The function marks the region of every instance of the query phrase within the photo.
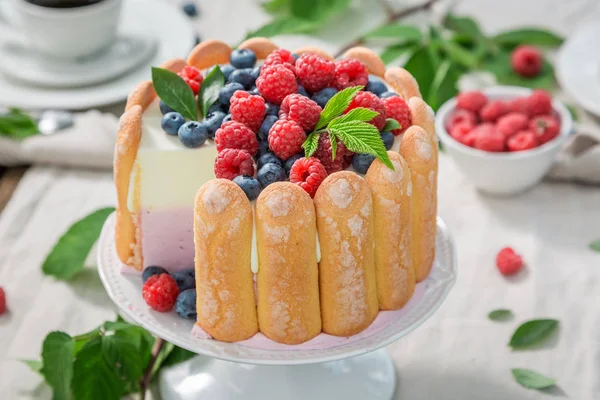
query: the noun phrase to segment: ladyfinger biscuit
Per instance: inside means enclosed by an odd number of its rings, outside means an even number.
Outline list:
[[[257,277],[259,329],[264,335],[277,342],[288,344],[298,344],[310,340],[321,332],[321,320],[319,298],[318,268],[316,250],[316,222],[313,202],[309,195],[297,185],[287,182],[278,182],[268,186],[259,196],[256,203],[256,229],[259,266]]]
[[[407,102],[408,105],[411,112],[412,124],[419,126],[429,133],[433,139],[437,140],[436,136],[435,127],[435,115],[432,109],[424,100],[419,97],[411,97]]]
[[[320,186],[316,193],[314,200],[317,216],[317,226],[321,251],[321,260],[319,264],[319,276],[321,303],[321,312],[324,332],[336,336],[350,336],[360,332],[369,326],[378,314],[377,291],[374,258],[373,208],[370,188],[365,180],[354,172],[343,171],[330,174]]]
[[[237,49],[248,49],[253,51],[258,59],[264,59],[273,51],[278,49],[278,46],[270,40],[266,38],[262,37],[255,37],[246,40],[239,45]]]
[[[411,263],[411,189],[412,185],[410,171],[406,162],[398,153],[388,150],[388,155],[393,165],[395,170],[390,169],[377,159],[372,164],[367,172],[365,179],[371,188],[373,199],[375,251],[375,266],[379,306],[380,310],[393,310],[402,308],[408,301],[414,292],[416,281],[414,268]]]
[[[135,257],[139,252],[133,251],[138,244],[136,240],[136,227],[132,213],[128,209],[128,199],[131,174],[136,158],[142,131],[142,106],[136,105],[122,115],[115,145],[113,171],[117,195],[115,240],[118,257],[124,263],[138,270],[142,268],[141,256]]]
[[[390,67],[385,73],[384,78],[392,87],[395,91],[402,95],[405,100],[407,100],[414,96],[418,97],[422,97],[419,88],[418,84],[414,77],[406,69],[399,67]]]
[[[327,59],[331,61],[335,61],[335,59],[330,55],[326,52],[316,47],[309,46],[305,46],[295,50],[294,53],[300,55],[307,53],[311,53],[316,54],[321,57]]]
[[[365,47],[361,46],[357,46],[351,48],[344,53],[343,57],[356,59],[362,62],[367,68],[368,72],[372,74],[383,78],[385,74],[386,70],[385,65],[379,56],[371,50]]]
[[[251,270],[252,212],[251,206],[244,192],[233,182],[223,179],[215,179],[207,182],[200,189],[195,197],[194,217],[195,267],[196,275],[197,309],[197,324],[215,339],[227,342],[233,342],[248,339],[258,332],[258,327],[254,294],[253,277]]]
[[[150,81],[143,81],[129,94],[125,108],[125,112],[129,110],[136,105],[141,107],[143,112],[153,102],[156,97],[156,93],[154,89],[153,83]]]
[[[187,61],[183,59],[178,58],[174,58],[174,59],[169,60],[162,64],[160,68],[166,69],[170,71],[175,73],[179,73],[186,65],[187,67]]]
[[[435,256],[436,226],[437,185],[436,178],[437,174],[436,145],[429,134],[420,126],[412,125],[404,134],[400,148],[400,153],[406,161],[411,172],[412,188],[412,209],[411,236],[412,262],[414,267],[417,283],[422,281],[429,275]]]
[[[207,40],[197,45],[191,52],[187,60],[188,64],[197,68],[198,69],[205,69],[218,64],[227,64],[229,61],[230,54],[232,50],[230,46],[221,41],[215,40]]]

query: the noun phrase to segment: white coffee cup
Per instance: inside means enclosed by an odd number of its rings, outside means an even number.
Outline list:
[[[21,44],[44,56],[61,59],[72,60],[89,56],[102,50],[114,42],[117,32],[119,18],[122,6],[122,0],[103,0],[89,5],[67,8],[50,7],[33,4],[25,0],[12,0],[14,13],[8,16],[9,25],[3,24],[2,30],[10,34],[13,39],[17,39]]]

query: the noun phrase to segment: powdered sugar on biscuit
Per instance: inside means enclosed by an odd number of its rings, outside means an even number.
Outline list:
[[[203,200],[204,206],[207,212],[212,215],[217,215],[222,213],[227,207],[231,201],[223,191],[223,187],[217,184],[210,184],[206,189],[203,194]]]
[[[291,210],[292,206],[291,201],[290,201],[292,197],[291,193],[281,190],[270,192],[264,202],[267,208],[270,212],[273,217],[287,216]]]
[[[422,137],[420,134],[415,137],[416,141],[416,146],[417,146],[416,150],[418,155],[421,159],[428,160],[431,158],[432,154],[432,147],[430,143],[427,139]]]
[[[395,160],[391,160],[393,167],[394,165],[394,170],[389,169],[391,168],[384,167],[383,170],[382,174],[383,176],[388,182],[395,183],[401,182],[403,177],[403,170],[401,164],[397,161]]]
[[[328,193],[330,198],[332,202],[336,207],[344,209],[348,207],[352,201],[354,192],[350,184],[347,179],[340,178],[330,186]]]
[[[269,237],[272,242],[276,244],[280,244],[288,242],[290,234],[289,226],[282,226],[272,227],[265,223],[264,228],[265,234]]]

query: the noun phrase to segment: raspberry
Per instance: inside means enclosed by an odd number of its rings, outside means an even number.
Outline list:
[[[529,106],[529,102],[527,97],[519,97],[514,99],[508,103],[509,112],[516,112],[525,114],[529,116],[532,116],[530,115]]]
[[[144,283],[142,291],[143,297],[145,301],[153,310],[161,312],[166,312],[171,310],[175,304],[179,291],[176,281],[168,274],[164,273],[159,275],[153,275]]]
[[[496,127],[497,131],[504,135],[504,138],[507,139],[521,130],[525,129],[528,125],[529,121],[527,115],[519,113],[512,112],[500,118],[497,123]]]
[[[343,59],[335,62],[335,72],[332,84],[336,89],[341,90],[348,87],[357,86],[361,85],[365,87],[368,82],[368,73],[364,64],[356,59]]]
[[[253,156],[257,153],[259,146],[256,136],[252,130],[242,123],[235,121],[229,121],[222,124],[222,126],[216,131],[214,140],[218,151],[229,148],[230,149],[243,149],[247,151]]]
[[[327,171],[320,161],[314,157],[306,158],[302,157],[294,163],[290,171],[290,182],[298,185],[308,193],[313,198],[316,192],[316,191],[322,182],[327,176]]]
[[[334,77],[336,66],[332,61],[325,59],[315,54],[309,53],[305,53],[296,61],[295,72],[301,85],[310,92],[316,92],[328,86]]]
[[[386,118],[392,118],[398,121],[401,126],[400,128],[390,131],[396,136],[402,134],[406,129],[412,125],[412,118],[410,109],[405,101],[400,97],[394,96],[382,99],[385,107],[386,113]]]
[[[475,113],[468,110],[462,109],[455,109],[449,116],[446,121],[445,126],[447,132],[451,132],[454,125],[463,122],[468,122],[472,125],[475,125],[477,122],[477,118]]]
[[[457,99],[457,107],[463,109],[468,110],[474,112],[478,112],[487,104],[488,100],[485,94],[479,91],[466,91],[458,94]]]
[[[203,78],[200,71],[196,68],[192,66],[185,66],[178,74],[179,76],[183,78],[183,79],[193,91],[194,95],[198,94]]]
[[[4,314],[6,310],[6,296],[3,288],[0,287],[0,315]]]
[[[266,110],[265,101],[261,96],[255,95],[250,95],[248,92],[237,90],[230,99],[230,112],[233,120],[241,123],[247,126],[254,132],[258,131],[263,121]]]
[[[472,147],[474,143],[474,137],[471,133],[474,127],[469,121],[464,121],[454,125],[451,129],[450,134],[454,139],[463,144]]]
[[[523,264],[522,258],[510,247],[506,247],[499,252],[496,257],[496,265],[499,271],[504,275],[511,275],[516,273],[522,268]]]
[[[321,134],[319,138],[318,146],[313,156],[321,161],[322,164],[325,168],[328,174],[339,171],[348,167],[351,163],[353,153],[347,150],[345,146],[342,142],[338,141],[337,144],[336,158],[332,159],[331,141],[328,134]]]
[[[287,96],[283,101],[279,113],[279,119],[286,119],[294,121],[304,129],[304,131],[309,132],[314,129],[319,119],[322,109],[316,102],[300,94],[292,94]]]
[[[527,99],[527,106],[530,116],[545,115],[552,114],[553,111],[552,106],[552,98],[549,93],[545,91],[540,89],[535,89],[532,93]]]
[[[261,73],[256,81],[256,85],[261,95],[269,102],[279,105],[287,95],[297,92],[298,87],[294,73],[289,69],[284,66],[279,64],[280,65],[274,65],[261,69]]]
[[[517,46],[511,55],[511,66],[515,73],[524,77],[536,77],[540,72],[543,65],[543,60],[540,51],[534,47],[525,45]]]
[[[275,65],[282,65],[294,72],[294,66],[296,61],[292,53],[287,50],[283,49],[277,49],[268,55],[263,64],[263,68]]]
[[[547,143],[559,135],[560,127],[559,121],[555,117],[547,115],[548,116],[541,116],[535,117],[530,121],[529,126],[530,131],[534,133],[540,145]]]
[[[509,151],[521,151],[531,149],[537,147],[538,143],[536,136],[534,133],[528,130],[521,130],[515,134],[510,137],[507,142],[507,147]]]
[[[252,157],[246,150],[234,149],[224,149],[223,151],[219,152],[215,160],[214,172],[216,177],[232,180],[236,177],[240,175],[254,176],[254,165]]]
[[[483,122],[495,122],[501,117],[509,112],[510,112],[509,104],[504,101],[498,100],[494,100],[486,104],[480,111],[480,116]]]
[[[300,125],[294,121],[281,119],[274,123],[269,132],[268,137],[269,147],[276,156],[283,160],[285,160],[302,150],[302,145],[306,139],[306,134]]]
[[[378,113],[379,114],[368,122],[376,127],[378,131],[381,131],[385,125],[386,121],[386,106],[383,101],[371,92],[361,91],[354,97],[349,105],[344,112],[344,114],[356,108],[361,107],[369,109]]]
[[[484,123],[475,127],[472,132],[473,138],[473,147],[477,148],[477,149],[490,152],[500,152],[504,150],[504,135],[498,132],[493,124],[489,123]]]

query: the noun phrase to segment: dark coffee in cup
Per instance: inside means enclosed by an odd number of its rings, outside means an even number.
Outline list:
[[[71,8],[87,6],[101,2],[102,0],[25,0],[28,2],[35,5],[44,7],[55,8]]]

